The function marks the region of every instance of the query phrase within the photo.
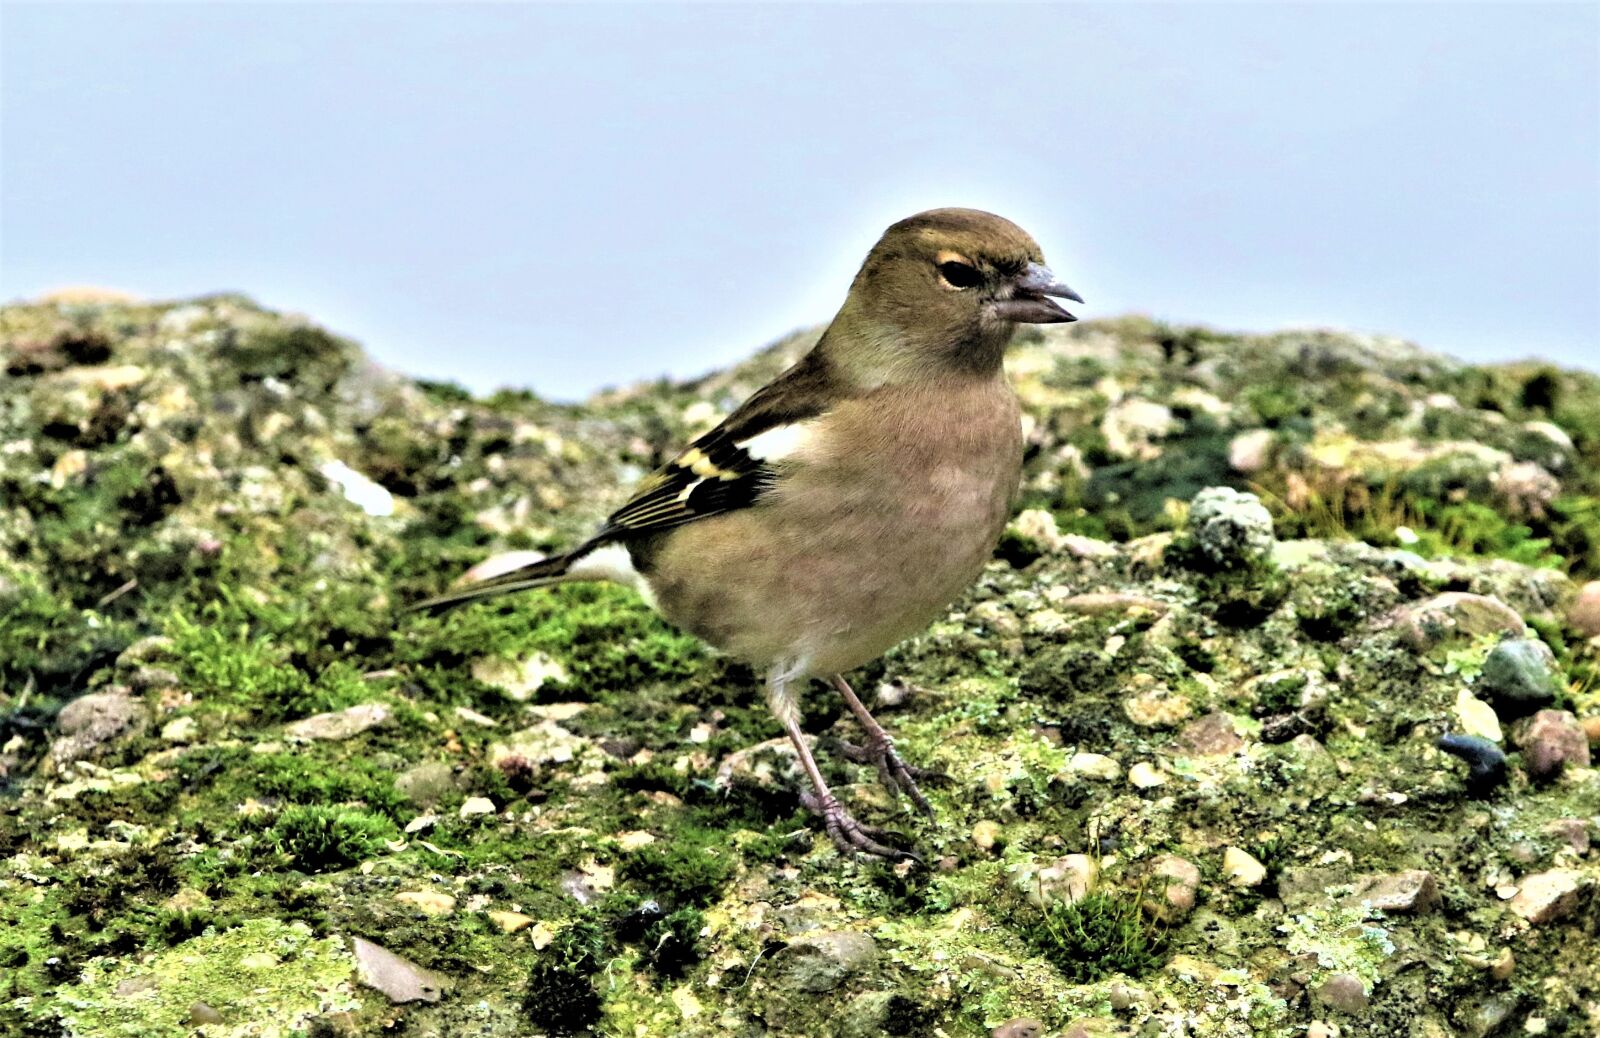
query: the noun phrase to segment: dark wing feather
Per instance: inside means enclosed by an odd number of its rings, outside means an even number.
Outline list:
[[[773,485],[777,472],[752,456],[738,445],[765,431],[821,415],[839,396],[839,389],[822,351],[815,349],[777,379],[759,391],[717,427],[695,440],[689,448],[645,479],[630,500],[610,516],[595,540],[617,540],[659,533],[696,520],[751,506]]]

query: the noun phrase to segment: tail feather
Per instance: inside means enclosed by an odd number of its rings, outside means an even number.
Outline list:
[[[440,612],[457,606],[498,596],[587,578],[569,573],[573,564],[587,553],[590,546],[586,545],[574,551],[550,557],[518,567],[490,578],[465,585],[408,606],[406,611]]]

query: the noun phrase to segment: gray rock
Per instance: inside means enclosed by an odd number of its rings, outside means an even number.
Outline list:
[[[1427,870],[1414,869],[1391,874],[1364,877],[1358,884],[1350,900],[1392,914],[1425,912],[1439,904],[1440,895],[1435,877]]]
[[[1478,685],[1491,701],[1501,716],[1513,718],[1528,714],[1553,702],[1558,690],[1554,655],[1545,643],[1536,639],[1515,638],[1501,643],[1490,652],[1484,663]]]
[[[1191,502],[1188,518],[1188,528],[1199,550],[1214,563],[1225,568],[1248,567],[1263,562],[1271,552],[1275,542],[1272,516],[1255,495],[1225,487],[1210,487],[1199,492]]]
[[[107,691],[82,696],[63,707],[57,719],[58,736],[50,748],[50,759],[58,766],[99,756],[115,741],[136,734],[148,724],[148,716],[144,705],[129,695],[125,689],[118,687]]]
[[[353,948],[357,963],[358,977],[362,983],[380,992],[397,1004],[419,1001],[438,1002],[448,984],[447,979],[360,937],[353,939]]]
[[[854,931],[822,931],[793,938],[786,947],[777,953],[776,984],[791,990],[819,993],[836,989],[847,976],[868,967],[876,958],[877,950],[876,943],[870,935]]]
[[[418,764],[399,775],[395,781],[397,791],[414,805],[423,808],[430,808],[458,790],[455,772],[450,764],[436,761]]]
[[[352,706],[342,710],[315,715],[290,724],[285,730],[288,735],[296,738],[329,741],[341,741],[387,723],[391,715],[389,706],[381,702],[369,702]]]
[[[1042,1021],[1029,1017],[1019,1017],[1008,1021],[994,1028],[991,1032],[992,1038],[1039,1038],[1046,1033],[1046,1026]]]

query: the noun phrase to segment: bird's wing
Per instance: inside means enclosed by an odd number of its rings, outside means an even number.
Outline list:
[[[778,474],[777,458],[798,439],[805,423],[824,414],[840,395],[826,361],[815,350],[773,382],[756,393],[722,423],[694,441],[687,449],[645,479],[630,500],[609,517],[594,541],[613,541],[654,534],[703,518],[751,506],[772,486]]]

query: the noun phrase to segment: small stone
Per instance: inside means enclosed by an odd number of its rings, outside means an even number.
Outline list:
[[[971,836],[973,844],[979,849],[987,853],[992,852],[1000,841],[1002,829],[999,823],[993,820],[985,819],[974,824]]]
[[[1040,1038],[1045,1034],[1046,1026],[1043,1022],[1034,1018],[1024,1017],[1011,1019],[991,1030],[991,1038]]]
[[[877,957],[876,941],[868,934],[856,931],[819,931],[795,937],[777,953],[776,984],[790,990],[817,993],[830,991],[838,987],[848,975],[859,972],[869,966]]]
[[[1019,870],[1014,880],[1016,886],[1033,905],[1042,908],[1053,902],[1075,903],[1094,890],[1098,884],[1099,868],[1094,858],[1084,854],[1068,854],[1060,857],[1042,867],[1026,866]]]
[[[1191,754],[1201,756],[1220,756],[1235,752],[1244,745],[1244,741],[1237,731],[1232,717],[1224,713],[1214,712],[1187,724],[1178,735],[1178,743]]]
[[[1149,789],[1164,785],[1167,781],[1166,775],[1149,762],[1141,761],[1136,763],[1129,769],[1128,780],[1130,784],[1139,789]]]
[[[1567,620],[1572,629],[1587,638],[1600,637],[1600,580],[1587,582],[1582,586],[1567,612]]]
[[[395,895],[395,900],[412,905],[430,917],[436,917],[449,914],[454,911],[457,902],[455,897],[441,892],[433,891],[408,891]]]
[[[1230,468],[1239,473],[1248,475],[1258,472],[1266,466],[1273,440],[1273,431],[1262,428],[1240,433],[1231,440],[1228,447],[1228,459]]]
[[[154,975],[142,974],[120,980],[113,992],[117,998],[128,998],[155,992],[159,987],[159,981]]]
[[[634,851],[658,842],[656,836],[648,831],[640,830],[633,830],[618,833],[615,838],[619,848],[625,851]]]
[[[1324,979],[1313,991],[1313,1000],[1319,1004],[1339,1012],[1353,1015],[1365,1012],[1368,1007],[1368,995],[1365,986],[1358,976],[1347,973],[1335,973]]]
[[[1489,972],[1496,981],[1504,982],[1510,978],[1514,972],[1515,966],[1515,957],[1510,947],[1503,947],[1494,960],[1490,963]]]
[[[1415,869],[1396,873],[1363,877],[1357,884],[1350,901],[1392,914],[1424,912],[1436,906],[1441,900],[1436,878],[1427,870]]]
[[[464,800],[459,809],[459,817],[464,818],[493,814],[497,811],[494,802],[484,797],[469,797]]]
[[[1542,925],[1570,915],[1578,906],[1582,875],[1575,870],[1560,868],[1522,877],[1517,894],[1511,899],[1510,906],[1513,912],[1534,925]]]
[[[1591,844],[1588,825],[1582,818],[1562,818],[1553,820],[1545,826],[1543,831],[1558,840],[1577,855],[1582,856],[1589,852]]]
[[[219,1024],[224,1022],[224,1017],[217,1009],[202,1001],[195,1001],[189,1009],[189,1021],[191,1025],[200,1026],[211,1024]]]
[[[285,729],[285,734],[296,738],[329,741],[341,741],[387,723],[391,716],[390,706],[381,702],[368,702],[337,711],[315,715],[290,724]]]
[[[1588,714],[1581,719],[1580,725],[1592,747],[1600,747],[1600,714]]]
[[[1469,735],[1486,739],[1492,742],[1499,743],[1503,741],[1503,734],[1498,717],[1492,707],[1477,698],[1465,687],[1458,691],[1454,705],[1454,711],[1462,731]]]
[[[1174,923],[1187,916],[1194,907],[1201,876],[1199,868],[1188,860],[1176,855],[1165,855],[1152,865],[1153,886],[1158,888],[1155,898],[1146,901],[1146,908],[1162,922]]]
[[[164,741],[176,744],[185,744],[193,741],[199,730],[198,722],[191,716],[186,715],[172,720],[163,726],[160,733],[161,737]]]
[[[499,928],[504,932],[510,934],[515,933],[534,924],[536,920],[532,917],[519,912],[499,910],[485,912],[486,916]]]
[[[1097,780],[1114,781],[1121,776],[1121,767],[1114,759],[1097,753],[1081,752],[1073,755],[1069,762],[1069,770],[1073,773]]]
[[[561,663],[542,653],[536,653],[519,662],[514,662],[496,657],[481,657],[472,661],[470,671],[473,678],[485,684],[500,688],[508,698],[518,702],[529,701],[547,682],[568,680],[569,674]]]
[[[395,779],[396,790],[409,801],[419,807],[432,807],[456,791],[456,777],[451,764],[436,761],[419,764],[408,769]]]
[[[1592,762],[1587,735],[1569,711],[1546,709],[1536,713],[1518,740],[1529,776],[1537,780],[1549,780],[1558,777],[1567,766],[1587,767]]]
[[[1225,849],[1223,859],[1223,871],[1231,885],[1243,888],[1252,888],[1260,885],[1266,879],[1267,869],[1258,859],[1238,847],[1230,846]]]
[[[1502,642],[1491,650],[1484,662],[1477,686],[1495,704],[1497,711],[1511,718],[1523,716],[1553,702],[1558,690],[1555,658],[1550,648],[1541,640],[1517,638]]]
[[[448,982],[442,977],[361,937],[354,937],[353,944],[360,982],[386,995],[393,1003],[400,1004],[417,1001],[438,1002]]]
[[[1263,562],[1272,551],[1275,540],[1272,516],[1256,495],[1225,487],[1210,487],[1200,491],[1190,503],[1187,526],[1196,546],[1212,563],[1225,568],[1251,567]]]
[[[1340,1038],[1340,1029],[1335,1025],[1329,1022],[1314,1019],[1307,1028],[1306,1038]]]
[[[1035,543],[1046,552],[1057,552],[1062,546],[1062,538],[1055,517],[1051,512],[1041,509],[1028,509],[1019,513],[1011,524],[1010,531],[1018,536]]]
[[[1166,614],[1170,608],[1169,603],[1144,595],[1122,592],[1100,592],[1071,595],[1054,601],[1056,608],[1062,612],[1080,615],[1099,616],[1122,614],[1142,614],[1158,617]]]
[[[1193,706],[1185,696],[1174,692],[1165,685],[1152,680],[1148,682],[1137,682],[1130,684],[1130,694],[1122,703],[1125,714],[1134,725],[1150,728],[1167,728],[1175,726],[1193,715]]]
[[[84,695],[67,704],[58,714],[56,723],[59,734],[49,750],[51,759],[57,766],[100,756],[114,741],[136,734],[145,724],[147,716],[144,706],[118,686],[107,691]]]
[[[1462,592],[1447,592],[1405,609],[1398,614],[1396,622],[1402,640],[1419,653],[1426,653],[1456,638],[1467,639],[1503,633],[1526,638],[1530,632],[1519,614],[1497,598]]]

